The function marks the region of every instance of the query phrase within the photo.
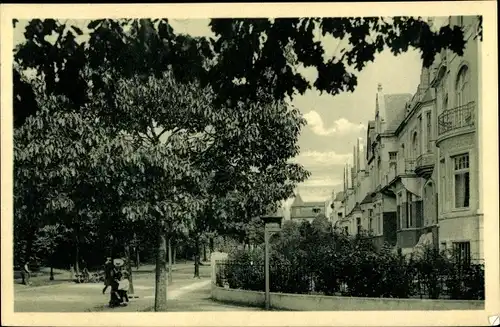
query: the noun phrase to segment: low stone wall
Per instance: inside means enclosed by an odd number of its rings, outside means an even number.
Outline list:
[[[484,301],[456,300],[402,299],[372,298],[327,296],[274,293],[270,294],[270,306],[276,309],[299,311],[342,311],[363,310],[368,311],[372,310],[376,311],[395,310],[484,310]],[[265,306],[265,292],[229,289],[220,287],[212,284],[212,299],[219,301],[251,306]]]

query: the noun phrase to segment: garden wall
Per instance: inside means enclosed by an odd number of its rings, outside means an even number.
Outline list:
[[[350,297],[328,296],[293,294],[271,293],[270,298],[270,303],[271,307],[278,309],[298,311],[340,311],[363,310],[374,310],[378,311],[389,310],[484,310],[484,301],[472,300],[438,300],[416,299],[404,299],[370,298]],[[262,292],[221,288],[212,283],[212,290],[211,294],[213,300],[251,306],[265,306],[265,293]]]

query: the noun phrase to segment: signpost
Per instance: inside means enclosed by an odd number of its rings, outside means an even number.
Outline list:
[[[270,237],[274,234],[280,231],[281,229],[282,216],[276,213],[276,214],[260,217],[264,221],[265,227],[265,232],[264,236],[265,240],[265,306],[266,310],[270,310],[270,277],[269,271],[270,267],[269,256],[269,245]]]

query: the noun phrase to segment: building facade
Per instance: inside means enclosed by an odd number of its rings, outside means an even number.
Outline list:
[[[311,223],[316,217],[321,216],[327,217],[327,211],[328,202],[304,202],[301,197],[300,194],[296,194],[293,202],[290,208],[290,217],[291,221],[298,222],[308,221]]]
[[[384,95],[380,84],[375,99],[375,119],[368,122],[366,149],[366,155],[362,154],[358,145],[353,156],[353,169],[346,168],[352,175],[345,174],[345,218],[351,235],[363,229],[370,230],[377,245],[387,242],[407,254],[423,244],[437,248],[454,250],[465,260],[482,259],[483,217],[479,189],[479,157],[478,114],[481,101],[478,84],[481,69],[479,61],[480,41],[477,37],[478,18],[474,16],[448,18],[451,25],[459,25],[465,32],[466,46],[462,57],[445,50],[438,55],[432,66],[421,70],[420,83],[415,94],[396,94]],[[364,161],[363,171],[359,162],[362,157]]]

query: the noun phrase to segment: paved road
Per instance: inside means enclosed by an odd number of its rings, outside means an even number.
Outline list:
[[[154,272],[137,274],[133,277],[135,293],[138,297],[131,300],[128,306],[113,309],[106,307],[109,300],[109,288],[104,296],[102,290],[103,285],[99,283],[88,283],[84,284],[66,283],[46,286],[17,288],[14,297],[14,311],[19,312],[82,312],[111,311],[124,312],[151,311],[154,304]],[[255,308],[247,308],[213,302],[210,298],[210,281],[209,277],[210,267],[205,266],[200,269],[201,280],[192,278],[192,267],[186,267],[173,272],[173,283],[169,286],[167,294],[169,311],[233,311],[238,310],[250,311],[259,310]]]

